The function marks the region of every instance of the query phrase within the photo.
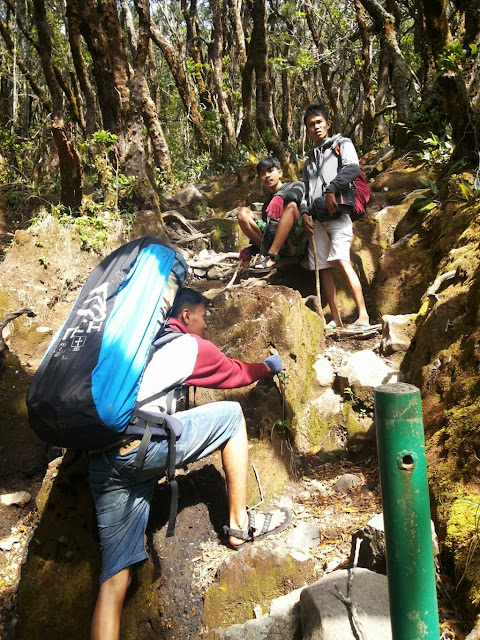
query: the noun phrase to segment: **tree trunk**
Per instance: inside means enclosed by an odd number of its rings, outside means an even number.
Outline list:
[[[37,97],[43,109],[46,113],[51,113],[53,109],[53,105],[44,89],[40,86],[28,69],[26,63],[17,55],[17,64],[22,74],[28,82],[33,92]],[[0,19],[0,33],[6,45],[9,52],[13,54],[14,44],[10,33],[5,24]]]
[[[248,53],[246,63],[243,68],[242,75],[242,101],[243,119],[239,135],[239,140],[247,147],[251,145],[252,139],[254,133],[253,116],[253,74],[254,68],[253,57]],[[247,51],[250,52],[251,43],[250,43]]]
[[[414,24],[414,47],[416,52],[422,60],[422,67],[417,71],[422,87],[428,94],[433,90],[433,79],[435,72],[435,62],[433,58],[431,48],[424,45],[428,41],[425,18],[420,0],[414,0],[414,10],[413,14]]]
[[[252,58],[252,62],[255,70],[256,88],[256,125],[262,139],[268,151],[274,154],[283,164],[284,158],[284,149],[277,132],[273,115],[268,68],[267,14],[265,0],[248,0],[248,5],[253,21],[253,25],[248,56]]]
[[[236,52],[238,57],[240,70],[242,72],[247,60],[247,56],[245,38],[241,15],[241,0],[231,0],[234,27],[236,38]]]
[[[211,96],[206,84],[204,68],[204,58],[202,54],[202,50],[199,44],[201,40],[199,33],[198,23],[197,0],[190,0],[190,8],[188,8],[186,0],[181,0],[181,8],[186,27],[186,41],[188,54],[194,63],[193,77],[198,91],[199,99],[200,104],[206,108],[211,109],[213,108]]]
[[[209,141],[204,129],[202,116],[196,93],[190,85],[184,70],[184,65],[172,46],[160,33],[154,24],[150,24],[150,36],[152,40],[161,50],[173,76],[178,91],[186,112],[192,125],[194,133],[201,148],[205,149],[209,149]]]
[[[147,80],[144,76],[142,86],[142,116],[150,139],[155,166],[163,172],[166,177],[171,175],[172,170],[171,157],[161,124],[159,120],[156,107],[151,95]],[[127,32],[129,38],[132,55],[135,58],[138,42],[138,38],[135,29],[133,17],[127,0],[121,0],[121,5]],[[149,54],[151,43],[149,39],[147,45]],[[131,74],[133,77],[133,70]]]
[[[437,79],[443,95],[447,116],[452,128],[452,138],[456,146],[455,157],[459,158],[471,151],[475,150],[476,140],[474,128],[474,118],[469,101],[464,79],[462,73],[444,72]],[[446,0],[422,0],[423,7],[426,21],[428,38],[436,61],[444,51],[445,46],[451,42],[451,34],[447,16]]]
[[[78,15],[74,11],[74,6],[67,4],[68,35],[72,57],[79,84],[85,100],[85,135],[90,138],[96,129],[96,102],[94,92],[88,76],[88,71],[86,67],[81,48],[79,24],[80,20]]]
[[[225,94],[222,87],[223,81],[223,65],[222,61],[223,51],[223,28],[220,10],[220,6],[218,0],[210,0],[210,6],[212,14],[212,35],[213,39],[209,48],[212,67],[215,92],[223,126],[227,139],[227,143],[230,148],[236,148],[236,141],[235,130]]]
[[[392,75],[391,80],[393,93],[395,97],[398,121],[402,125],[397,127],[397,143],[400,147],[406,142],[407,130],[410,126],[412,121],[412,114],[410,104],[410,94],[408,89],[408,85],[411,75],[403,55],[399,47],[394,22],[393,16],[384,9],[377,0],[361,0],[363,5],[373,20],[376,30],[383,36],[388,53],[390,62],[392,69]]]
[[[376,94],[375,107],[376,116],[375,117],[375,127],[378,132],[380,139],[380,143],[382,147],[389,145],[390,141],[389,129],[383,113],[383,110],[387,104],[388,90],[389,66],[389,58],[385,43],[383,38],[379,38],[380,46],[378,69],[377,75],[378,81],[378,86]]]
[[[59,162],[61,189],[61,203],[68,207],[77,208],[82,202],[82,174],[80,160],[75,147],[69,137],[65,126],[63,106],[63,99],[62,92],[57,80],[51,57],[51,38],[44,4],[43,0],[34,0],[33,4],[34,10],[34,17],[39,40],[38,48],[43,70],[52,98],[53,109],[52,120],[52,133],[59,158]]]
[[[65,80],[60,71],[51,58],[50,64],[52,69],[52,72],[55,77],[56,84],[61,88],[70,105],[72,113],[78,124],[81,124],[82,120],[79,109],[76,97],[71,88]],[[4,0],[5,3],[15,16],[17,24],[26,39],[35,49],[39,55],[40,59],[42,58],[41,46],[39,42],[35,40],[32,34],[32,30],[25,24],[15,6],[11,0]],[[49,34],[49,27],[45,15],[46,29]],[[51,53],[51,44],[49,40],[48,46]]]
[[[375,108],[375,103],[373,89],[371,67],[370,40],[363,14],[363,8],[359,0],[355,0],[355,7],[357,23],[359,27],[362,43],[362,60],[363,64],[360,71],[364,92],[363,121],[363,129],[362,150],[365,154],[372,149],[372,137],[374,128]]]
[[[172,167],[171,156],[157,112],[155,104],[151,97],[149,88],[145,78],[142,89],[143,91],[143,98],[142,113],[144,122],[147,129],[152,146],[152,150],[155,166],[168,177],[172,175]]]
[[[322,79],[322,83],[325,91],[330,112],[330,118],[332,122],[332,130],[336,132],[341,131],[340,112],[340,106],[337,94],[331,80],[331,68],[327,62],[320,62],[320,71]],[[305,0],[305,11],[307,23],[311,32],[312,38],[321,58],[323,58],[325,52],[321,37],[315,25],[314,20],[311,0]]]
[[[289,75],[286,70],[283,70],[281,78],[282,80],[282,119],[281,123],[282,131],[282,140],[285,144],[291,139],[293,132],[293,112],[291,90],[291,80]]]
[[[117,26],[111,16],[112,8],[107,6],[109,0],[97,3],[90,0],[67,0],[67,6],[69,14],[78,15],[80,19],[79,28],[92,58],[92,69],[96,87],[96,91],[103,122],[103,128],[118,137],[119,156],[124,156],[126,146],[124,113],[129,101],[129,93],[127,87],[127,70],[125,56],[114,39],[121,39],[122,35],[117,13]]]
[[[140,202],[140,209],[137,213],[137,218],[135,224],[135,229],[142,232],[145,225],[144,212],[154,212],[154,221],[163,227],[161,215],[159,198],[154,188],[147,172],[147,164],[145,153],[143,126],[144,87],[146,83],[144,71],[148,51],[150,35],[150,9],[149,0],[135,0],[135,4],[139,18],[137,44],[133,66],[133,77],[130,83],[130,109],[128,115],[128,142],[125,163],[127,175],[135,176],[135,193]]]

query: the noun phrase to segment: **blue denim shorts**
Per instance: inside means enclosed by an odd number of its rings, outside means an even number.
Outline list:
[[[128,566],[133,565],[137,567],[148,557],[145,547],[145,532],[155,485],[165,472],[168,455],[168,441],[164,439],[152,439],[147,449],[143,469],[135,475],[133,464],[137,448],[122,456],[117,448],[89,455],[89,483],[95,505],[102,558],[102,568],[100,576],[100,584]],[[241,408],[237,402],[222,401],[208,404],[175,414],[183,425],[183,431],[176,443],[176,467],[180,467],[198,460],[215,451],[235,435],[242,422],[243,416]]]

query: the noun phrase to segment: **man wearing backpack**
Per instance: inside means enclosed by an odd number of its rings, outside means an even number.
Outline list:
[[[118,640],[121,616],[125,595],[134,573],[147,557],[144,540],[152,496],[159,478],[164,475],[168,457],[168,439],[153,437],[147,449],[144,464],[139,471],[133,463],[141,441],[129,439],[105,451],[89,453],[89,481],[96,508],[102,557],[100,588],[92,623],[91,640]],[[258,363],[247,363],[226,357],[216,346],[202,337],[206,327],[206,302],[202,295],[191,289],[182,288],[177,295],[169,322],[169,330],[179,334],[154,353],[145,371],[136,402],[142,403],[142,411],[153,414],[167,409],[167,393],[145,404],[156,391],[181,385],[228,389],[245,386],[279,372],[282,367],[280,357],[275,354]],[[248,459],[248,444],[245,422],[240,404],[221,401],[174,413],[184,426],[176,446],[176,467],[182,467],[220,449],[226,477],[229,503],[229,524],[223,527],[233,549],[260,537],[283,530],[290,522],[290,513],[284,508],[275,510],[271,513],[247,513],[246,498]]]
[[[268,194],[267,200],[262,208],[262,214],[261,219],[257,219],[257,215],[249,207],[240,207],[237,216],[239,225],[244,234],[250,239],[252,245],[243,249],[240,253],[240,257],[245,262],[249,261],[254,254],[259,253],[258,257],[250,268],[250,274],[255,275],[265,275],[274,269],[280,258],[280,253],[291,256],[303,256],[306,248],[306,241],[298,208],[303,196],[304,187],[302,182],[290,182],[282,183],[283,174],[279,160],[275,156],[261,159],[256,168],[260,182]]]
[[[314,148],[308,156],[303,169],[303,179],[305,187],[305,194],[300,207],[304,227],[307,233],[313,235],[317,251],[321,282],[332,314],[332,319],[328,326],[334,328],[342,325],[336,302],[336,292],[332,268],[338,268],[344,275],[349,289],[357,308],[357,318],[351,327],[361,329],[369,327],[369,319],[359,278],[350,260],[350,248],[353,234],[352,221],[350,215],[354,211],[353,192],[348,186],[359,176],[360,170],[357,153],[350,139],[337,135],[330,138],[328,132],[330,125],[327,109],[321,105],[309,105],[304,115],[304,122],[308,135],[314,144]],[[309,247],[309,269],[315,269],[314,251]]]

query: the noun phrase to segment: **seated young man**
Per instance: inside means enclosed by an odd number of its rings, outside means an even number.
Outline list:
[[[91,453],[89,457],[89,481],[96,509],[102,558],[99,592],[92,622],[91,640],[118,640],[124,598],[134,573],[147,557],[144,538],[154,489],[158,481],[165,473],[168,457],[168,439],[153,436],[147,450],[143,466],[139,471],[133,464],[141,440],[127,441],[102,452]],[[279,355],[267,357],[263,362],[247,363],[226,357],[215,345],[202,337],[206,327],[206,305],[203,296],[191,289],[182,288],[173,306],[169,327],[180,335],[156,351],[146,368],[138,395],[138,401],[147,400],[159,390],[181,385],[229,389],[248,385],[282,370]],[[256,538],[280,531],[288,525],[291,514],[284,508],[261,514],[247,511],[246,501],[248,460],[248,445],[245,421],[240,405],[236,402],[220,401],[174,413],[184,426],[176,446],[176,467],[182,467],[220,449],[226,478],[229,504],[229,523],[224,529],[232,547],[237,547]],[[152,414],[165,411],[166,395],[142,406],[142,410]]]
[[[292,182],[282,183],[283,174],[280,163],[277,158],[272,157],[263,159],[257,164],[256,171],[262,185],[269,195],[262,209],[261,218],[248,207],[241,207],[237,215],[240,228],[254,245],[241,250],[240,256],[245,262],[250,260],[253,254],[261,252],[251,269],[252,272],[259,275],[267,273],[273,269],[278,261],[280,253],[292,256],[302,255],[305,250],[307,241],[302,229],[302,223],[298,208],[303,196],[304,188],[302,182]]]

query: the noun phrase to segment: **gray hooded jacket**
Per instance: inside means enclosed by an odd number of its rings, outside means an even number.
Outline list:
[[[343,189],[357,178],[360,172],[358,157],[354,146],[351,140],[340,135],[340,133],[326,139],[320,147],[315,147],[310,153],[303,167],[303,179],[305,187],[305,194],[299,208],[301,214],[309,212],[313,200],[325,194],[327,189],[335,194]],[[337,145],[340,151],[341,167],[339,172],[339,157],[333,150]]]

